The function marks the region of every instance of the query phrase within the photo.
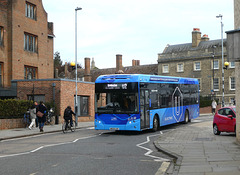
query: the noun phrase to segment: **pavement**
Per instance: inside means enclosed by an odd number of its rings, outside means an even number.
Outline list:
[[[161,135],[154,142],[157,149],[165,153],[171,157],[173,161],[168,166],[163,174],[182,175],[240,175],[240,146],[236,142],[236,135],[229,133],[222,133],[218,136],[214,135],[212,131],[212,121],[200,122],[196,121],[201,120],[201,116],[195,120],[193,120],[191,124],[187,124],[183,127],[179,127],[165,131],[163,130]],[[35,128],[31,130],[27,128],[20,128],[5,130],[0,130],[0,141],[9,139],[22,137],[54,132],[60,132],[62,129],[62,124],[56,125],[44,125],[44,132],[40,134],[39,129]],[[77,129],[82,128],[94,127],[94,122],[79,122],[77,128]]]
[[[193,119],[191,124],[187,124],[183,127],[178,127],[166,132],[162,131],[163,133],[154,143],[157,148],[161,151],[164,152],[175,160],[170,164],[165,174],[182,175],[240,175],[240,145],[236,141],[236,135],[233,133],[222,133],[218,136],[213,134],[212,121],[200,122],[196,121],[201,120],[201,116],[194,120]]]
[[[44,132],[40,132],[38,128],[34,128],[30,130],[27,128],[19,128],[4,130],[0,130],[0,141],[10,139],[23,137],[30,136],[38,135],[46,133],[58,132],[62,132],[62,124],[59,124],[55,125],[45,125],[43,129],[44,129]],[[77,127],[75,128],[78,129],[92,127],[94,127],[94,122],[79,122]]]

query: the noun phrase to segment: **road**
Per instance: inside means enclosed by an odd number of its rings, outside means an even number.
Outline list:
[[[113,174],[117,175],[130,174],[136,175],[147,174],[158,174],[161,169],[162,163],[170,161],[171,158],[156,150],[152,142],[157,139],[159,135],[163,134],[167,131],[181,127],[186,127],[186,125],[180,124],[173,125],[161,128],[161,131],[157,132],[146,131],[142,132],[119,132],[97,131],[92,128],[88,128],[77,130],[73,133],[70,132],[65,134],[61,133],[54,133],[25,138],[8,140],[0,142],[0,162],[1,174],[7,175],[8,174],[28,175],[47,174],[49,175],[54,174],[97,174],[101,175],[106,174]],[[202,117],[192,122],[199,122],[211,119],[211,117]]]

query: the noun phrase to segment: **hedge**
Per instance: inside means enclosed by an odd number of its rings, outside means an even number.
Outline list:
[[[2,100],[0,98],[0,118],[22,118],[23,116],[33,103],[33,101],[25,100],[8,99]]]

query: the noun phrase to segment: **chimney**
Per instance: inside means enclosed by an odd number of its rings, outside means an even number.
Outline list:
[[[136,60],[136,66],[140,66],[140,60]]]
[[[208,35],[204,34],[201,39],[201,41],[209,41]]]
[[[199,28],[193,28],[192,35],[192,47],[198,47],[199,44],[201,40],[201,33]]]
[[[85,58],[85,66],[84,81],[86,81],[91,82],[90,67],[90,58]]]
[[[132,60],[132,66],[139,66],[140,64],[140,60]]]
[[[136,60],[133,59],[132,62],[132,66],[136,66]]]
[[[122,67],[123,69],[122,64],[122,55],[118,54],[116,56],[116,72],[119,72],[121,70],[122,72]]]

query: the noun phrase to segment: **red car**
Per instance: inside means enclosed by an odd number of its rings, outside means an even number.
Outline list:
[[[213,121],[213,132],[215,135],[219,135],[222,132],[235,132],[236,134],[236,111],[235,106],[231,106],[229,107],[225,107],[221,108],[215,113]]]

